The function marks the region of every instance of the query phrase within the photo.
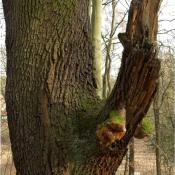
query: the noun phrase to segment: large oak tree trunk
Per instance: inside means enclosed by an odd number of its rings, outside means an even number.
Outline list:
[[[91,45],[89,27],[88,4],[88,0],[55,0],[51,1],[45,0],[41,1],[33,0],[28,1],[18,0],[4,0],[3,2],[6,24],[7,72],[6,98],[9,128],[14,162],[17,171],[17,175],[57,175],[61,174],[68,175],[109,175],[114,174],[121,162],[127,150],[127,146],[130,139],[133,135],[136,127],[147,111],[156,90],[159,67],[159,62],[156,58],[156,48],[154,43],[156,39],[157,15],[159,4],[159,0],[152,2],[144,0],[140,1],[133,0],[130,10],[128,23],[126,34],[120,39],[124,47],[122,63],[119,75],[115,86],[109,98],[99,114],[100,104],[95,92],[96,86],[93,73],[93,57]],[[127,132],[124,138],[108,149],[102,150],[96,141],[95,132],[97,123],[104,121],[108,116],[109,111],[114,109],[125,108],[127,113]]]
[[[95,84],[93,76],[92,54],[89,34],[88,11],[88,3],[86,0],[76,1],[71,0],[63,1],[24,1],[4,1],[4,8],[7,31],[6,41],[7,51],[7,80],[6,97],[9,127],[14,161],[17,170],[17,174],[22,175],[29,174],[33,175],[40,174],[58,174],[63,172],[71,158],[69,156],[76,138],[71,140],[75,121],[73,120],[78,120],[78,111],[82,110],[86,110],[86,103],[92,99],[94,100]]]

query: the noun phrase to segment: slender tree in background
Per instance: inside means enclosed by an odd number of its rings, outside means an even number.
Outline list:
[[[92,0],[89,0],[89,8],[88,6],[89,11],[89,15],[90,25],[91,23],[92,11]]]
[[[101,29],[102,27],[101,23],[102,15],[102,0],[93,0],[92,3],[92,16],[91,20],[92,32],[92,44],[94,52],[94,58],[93,62],[94,74],[96,80],[97,88],[97,93],[99,97],[102,97],[102,57],[101,40]]]
[[[103,105],[96,94],[96,83],[93,72],[93,57],[90,31],[88,7],[90,3],[86,0],[68,0],[64,1],[58,0],[49,1],[23,0],[3,0],[3,5],[6,24],[7,73],[6,98],[9,128],[14,162],[16,169],[18,175],[113,175],[118,168],[127,150],[127,146],[134,133],[137,126],[143,118],[148,110],[157,88],[158,73],[160,68],[159,60],[157,58],[156,40],[157,26],[157,15],[160,4],[160,0],[151,1],[143,0],[141,1],[133,0],[130,7],[126,32],[119,34],[119,38],[122,43],[124,48],[121,67],[114,87],[110,96]],[[112,111],[127,111],[123,115],[126,119],[126,134],[119,140],[114,140],[113,143],[105,147],[99,144],[95,135],[97,126],[109,118]]]
[[[128,171],[128,166],[129,160],[128,159],[129,155],[128,157],[128,153],[127,151],[125,158],[125,162],[124,175],[125,175],[129,174],[127,173]]]
[[[122,25],[127,14],[127,12],[125,12],[123,16],[120,19],[118,23],[117,20],[119,17],[119,13],[117,10],[117,5],[119,4],[119,0],[111,0],[113,1],[108,1],[103,5],[108,6],[109,4],[111,11],[111,21],[109,25],[110,25],[110,30],[104,35],[102,35],[103,40],[105,47],[105,66],[103,78],[103,89],[102,94],[104,99],[105,99],[110,95],[113,85],[112,81],[111,83],[111,78],[110,73],[111,75],[112,61],[112,54],[114,54],[115,47],[113,46],[115,45],[114,41],[115,41],[117,37],[116,38],[117,29],[122,26]],[[114,60],[116,60],[116,56],[115,55]],[[118,18],[115,17],[117,16]],[[119,44],[118,42],[117,44]]]
[[[156,98],[154,98],[153,105],[154,114],[155,120],[155,127],[156,143],[156,171],[157,175],[161,175],[161,160],[160,145],[160,117],[159,113],[160,113],[159,109],[158,105],[159,106],[158,102],[159,98],[159,89],[156,94]]]
[[[111,61],[111,57],[110,54],[111,50],[113,37],[115,33],[115,24],[116,18],[115,20],[116,12],[116,8],[117,2],[114,1],[116,0],[112,0],[111,4],[112,8],[112,18],[110,32],[108,42],[106,45],[106,49],[105,66],[105,71],[103,77],[103,98],[105,98],[105,100],[111,91],[110,78]]]
[[[134,162],[134,139],[133,137],[129,146],[129,175],[134,175],[134,171],[135,167]]]

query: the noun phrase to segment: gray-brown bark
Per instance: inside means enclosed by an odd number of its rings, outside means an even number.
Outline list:
[[[155,44],[157,21],[157,15],[159,4],[159,0],[152,2],[144,0],[140,2],[133,0],[130,11],[128,24],[126,32],[126,40],[120,39],[123,44],[124,49],[121,67],[117,81],[112,93],[98,117],[97,121],[94,120],[100,107],[95,92],[96,85],[94,80],[93,71],[93,59],[90,39],[88,9],[88,1],[84,0],[47,1],[16,1],[4,0],[3,2],[6,24],[7,74],[6,98],[10,136],[14,161],[18,175],[57,175],[61,174],[68,175],[109,175],[114,174],[121,162],[127,150],[127,145],[130,139],[133,135],[138,123],[144,116],[147,111],[156,90],[159,67],[159,62],[156,57],[156,49]],[[111,109],[117,109],[122,107],[126,108],[127,116],[127,133],[122,141],[117,143],[111,148],[103,151],[96,142],[95,135],[96,125],[108,117],[108,114]]]

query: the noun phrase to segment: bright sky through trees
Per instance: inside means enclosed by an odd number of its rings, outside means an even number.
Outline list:
[[[162,6],[160,14],[160,20],[165,20],[158,24],[160,25],[159,30],[161,30],[163,32],[162,30],[170,30],[174,28],[174,30],[173,32],[175,36],[175,1],[173,0],[163,0]],[[3,47],[5,44],[5,26],[3,13],[2,4],[2,0],[0,0],[0,47]],[[128,8],[125,0],[121,0],[120,6],[122,10],[126,10],[124,9]],[[165,38],[165,36],[162,34],[158,37],[162,40],[166,39]],[[166,34],[166,38],[170,39],[172,36],[167,35]],[[171,21],[168,21],[166,20],[170,20]]]

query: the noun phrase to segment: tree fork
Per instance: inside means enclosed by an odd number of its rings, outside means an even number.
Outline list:
[[[126,39],[123,45],[124,47],[121,68],[116,83],[112,92],[103,108],[100,108],[100,104],[95,92],[96,86],[93,73],[93,57],[90,36],[88,17],[88,3],[86,0],[48,1],[16,1],[4,0],[3,2],[6,25],[7,76],[6,99],[10,137],[12,145],[13,158],[18,175],[62,175],[110,175],[115,173],[127,151],[127,146],[138,124],[145,115],[156,92],[158,75],[160,67],[156,49],[157,15],[160,4],[159,0],[152,2],[144,0],[141,1],[133,0],[131,4],[126,32]],[[126,126],[127,130],[123,139],[113,145],[108,149],[103,150],[98,144],[95,137],[96,126],[107,119],[111,110],[119,110],[123,108],[126,110]]]
[[[125,39],[121,41],[124,47],[122,62],[118,77],[116,83],[112,92],[100,114],[98,118],[99,123],[105,120],[111,110],[125,108],[126,110],[126,123],[127,131],[125,136],[120,142],[116,141],[116,145],[113,145],[113,150],[103,154],[92,159],[92,164],[89,160],[90,163],[86,163],[83,168],[83,174],[103,174],[107,175],[113,174],[120,164],[126,152],[128,143],[133,136],[136,128],[139,123],[143,118],[146,114],[148,110],[157,89],[158,83],[158,79],[160,67],[160,62],[157,58],[156,36],[157,28],[157,17],[160,4],[160,1],[154,1],[153,3],[145,1],[135,1],[133,0],[130,7],[129,16],[126,32],[124,35]],[[92,173],[89,172],[91,168]]]

